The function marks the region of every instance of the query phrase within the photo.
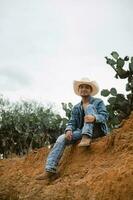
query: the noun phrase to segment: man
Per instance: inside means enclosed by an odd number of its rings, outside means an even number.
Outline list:
[[[99,90],[98,84],[94,81],[91,81],[87,78],[83,78],[79,81],[74,81],[73,85],[75,94],[82,97],[81,98],[81,102],[74,106],[72,112],[70,121],[69,121],[65,130],[65,133],[61,135],[57,138],[56,142],[53,147],[49,154],[47,159],[45,169],[46,171],[47,172],[36,178],[38,180],[42,180],[46,178],[46,176],[49,177],[56,177],[57,173],[57,167],[66,146],[67,145],[76,143],[79,140],[81,140],[79,144],[77,145],[80,147],[90,146],[93,138],[101,137],[106,135],[108,131],[108,128],[106,123],[108,119],[108,114],[105,106],[103,102],[100,98],[94,98],[93,96],[97,94]]]

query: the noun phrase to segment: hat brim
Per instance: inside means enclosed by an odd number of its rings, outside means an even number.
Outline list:
[[[97,83],[94,81],[87,82],[83,81],[74,81],[73,84],[73,88],[76,95],[80,96],[79,91],[79,86],[83,84],[84,84],[88,85],[92,87],[92,91],[90,95],[92,96],[96,95],[99,91],[99,87]]]

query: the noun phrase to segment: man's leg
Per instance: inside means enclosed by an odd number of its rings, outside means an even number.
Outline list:
[[[50,152],[47,158],[46,164],[45,167],[46,172],[36,177],[36,180],[44,180],[48,178],[50,178],[50,180],[53,180],[57,178],[58,177],[57,170],[56,172],[57,168],[57,167],[66,146],[72,144],[76,143],[76,141],[81,139],[82,137],[81,130],[79,129],[75,131],[74,131],[72,136],[72,140],[70,141],[67,140],[65,136],[65,134],[60,135],[57,139],[56,142]]]
[[[84,125],[82,129],[82,139],[78,146],[90,146],[92,137],[93,137],[94,123],[88,123],[84,122]],[[91,105],[88,105],[85,111],[85,115],[91,115],[96,114],[97,111],[96,110],[95,106],[90,104]]]
[[[74,131],[72,136],[72,140],[70,141],[67,140],[65,136],[65,134],[60,135],[57,139],[56,142],[50,152],[47,158],[45,169],[46,171],[50,171],[54,173],[56,173],[56,170],[59,162],[63,154],[64,150],[66,146],[67,145],[74,144],[76,141],[81,139],[82,138],[81,131],[79,128],[78,130]]]

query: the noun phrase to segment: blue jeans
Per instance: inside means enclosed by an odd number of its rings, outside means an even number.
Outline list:
[[[105,135],[100,128],[100,124],[94,123],[84,123],[84,124],[82,129],[78,129],[74,131],[73,131],[72,135],[72,139],[73,140],[69,141],[65,138],[65,134],[60,135],[57,139],[47,158],[45,169],[47,171],[57,172],[56,171],[57,167],[60,160],[63,154],[64,150],[67,145],[73,144],[77,142],[77,140],[79,140],[81,139],[83,134],[86,134],[92,138],[96,138]],[[94,106],[90,104],[86,109],[85,111],[85,115],[92,115],[97,112]]]

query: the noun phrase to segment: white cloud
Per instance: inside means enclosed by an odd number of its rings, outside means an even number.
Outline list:
[[[123,56],[127,55],[132,56],[133,49],[132,38],[133,30],[131,25],[132,13],[132,1],[104,1],[89,1],[85,0],[81,1],[70,0],[66,1],[56,0],[45,1],[41,0],[37,1],[33,0],[25,0],[21,1],[13,0],[2,0],[0,4],[0,72],[1,82],[0,80],[1,91],[12,99],[25,98],[32,98],[46,102],[50,101],[58,103],[71,101],[71,102],[75,103],[80,100],[73,92],[72,83],[74,79],[79,79],[86,76],[96,80],[100,84],[100,88],[107,88],[116,87],[121,93],[124,89],[125,81],[115,79],[113,69],[106,65],[106,62],[103,56],[108,56],[112,50],[116,50]]]

